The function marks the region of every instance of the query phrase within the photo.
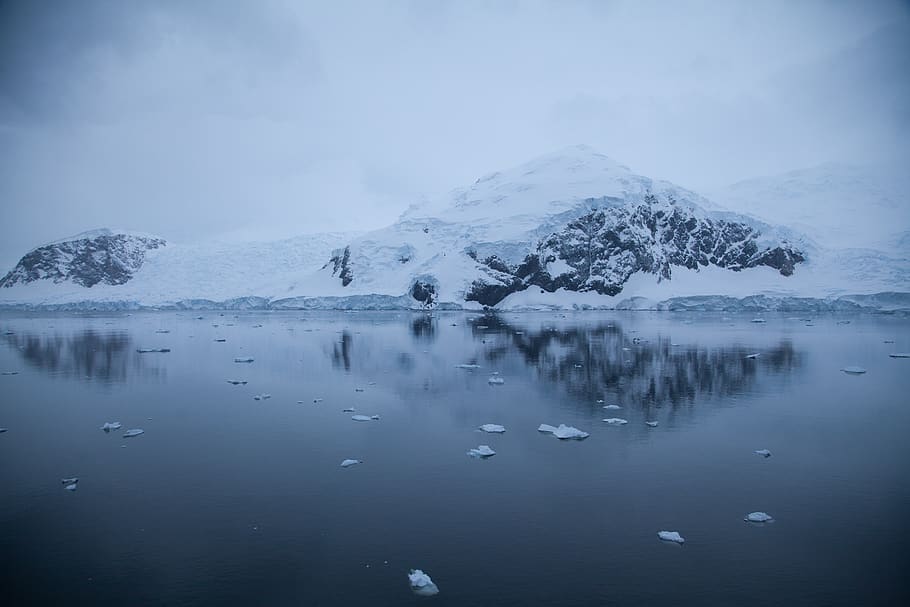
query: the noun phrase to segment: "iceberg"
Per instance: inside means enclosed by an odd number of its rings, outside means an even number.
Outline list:
[[[237,357],[233,359],[235,363],[251,363],[255,360],[251,357]]]
[[[489,424],[484,424],[478,427],[480,430],[487,433],[503,433],[506,431],[505,427],[501,425],[488,423]]]
[[[78,483],[79,479],[78,477],[72,477],[70,478],[65,478],[61,479],[62,484],[67,485],[72,485]]]
[[[105,422],[100,429],[106,432],[110,432],[112,430],[119,430],[123,425],[119,422]]]
[[[748,514],[744,519],[745,521],[759,523],[769,522],[774,520],[770,515],[764,512],[759,511]]]
[[[590,436],[589,433],[584,432],[574,427],[568,426],[561,424],[557,427],[546,424],[541,424],[538,428],[538,432],[549,433],[562,440],[572,439],[579,440],[583,440]]]
[[[252,398],[257,401],[270,399],[271,398],[271,394],[264,393],[264,394],[256,395]]]
[[[753,354],[749,354],[744,357],[746,359],[756,359],[760,357],[760,353],[751,353]]]
[[[769,450],[765,449],[754,450],[754,454],[767,458],[771,456],[771,452]]]
[[[341,467],[344,468],[350,467],[359,464],[363,463],[362,462],[361,460],[353,459],[346,459],[341,462]]]
[[[127,438],[134,437],[144,434],[144,430],[142,429],[131,429],[124,433],[123,438]]]
[[[659,531],[658,534],[659,539],[663,541],[672,542],[680,544],[684,544],[685,540],[678,532],[674,531]]]
[[[375,421],[381,419],[378,415],[369,416],[363,415],[354,415],[351,419],[355,421]]]
[[[616,410],[621,409],[621,405],[611,404],[603,406],[603,409],[610,410]]]
[[[480,445],[476,448],[471,448],[467,453],[470,457],[485,459],[491,457],[497,453],[487,445]]]
[[[413,569],[408,575],[410,585],[413,592],[420,596],[432,596],[439,593],[439,589],[429,576],[419,569]]]
[[[856,366],[849,366],[841,369],[844,373],[856,375],[866,373],[866,369],[862,367]]]
[[[608,418],[601,420],[605,423],[612,425],[624,425],[628,423],[628,421],[624,419],[620,418]]]
[[[73,484],[69,484],[64,487],[67,490],[71,491],[75,491],[77,488],[77,483],[71,483]]]
[[[659,425],[658,421],[646,421],[645,424],[649,427],[654,428],[658,426]]]
[[[496,376],[490,376],[492,377],[488,378],[488,383],[491,385],[501,385],[505,383],[503,378]]]

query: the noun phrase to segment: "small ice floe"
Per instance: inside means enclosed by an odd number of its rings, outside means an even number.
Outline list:
[[[124,433],[123,438],[129,438],[138,436],[144,434],[144,430],[142,429],[131,429]]]
[[[482,330],[488,329],[489,328],[488,325],[477,325],[476,328]]]
[[[271,394],[264,393],[257,395],[253,396],[253,399],[257,401],[266,400],[271,398]]]
[[[744,357],[746,359],[756,359],[760,357],[760,353],[751,353],[753,354],[749,354]]]
[[[624,419],[620,418],[608,418],[601,420],[605,423],[612,425],[624,425],[628,423],[628,421]]]
[[[761,456],[765,458],[771,457],[771,452],[767,449],[760,449],[754,451],[754,454]]]
[[[371,416],[361,415],[354,415],[351,419],[355,421],[376,421],[380,419],[380,416],[376,415]]]
[[[167,353],[171,351],[169,348],[138,348],[136,353]]]
[[[466,452],[471,457],[477,458],[484,459],[491,457],[497,453],[487,445],[480,445],[476,448],[473,448]]]
[[[0,428],[0,433],[4,433],[8,431],[8,428]]]
[[[866,369],[862,367],[856,366],[849,366],[841,369],[844,373],[857,375],[866,373]]]
[[[502,385],[505,383],[503,378],[495,375],[488,378],[488,384],[493,385]]]
[[[359,388],[355,388],[355,392],[364,392],[364,388],[358,387]]]
[[[547,424],[541,424],[538,429],[539,432],[550,433],[554,436],[562,440],[572,439],[581,440],[588,438],[590,434],[573,427],[560,424],[558,428]]]
[[[65,478],[61,479],[61,483],[63,484],[65,489],[71,491],[76,491],[79,478],[77,477],[72,477],[70,478]]]
[[[645,424],[649,427],[653,428],[658,427],[659,424],[658,421],[646,421]]]
[[[246,385],[248,382],[245,380],[234,380],[228,379],[227,382],[233,385]]]
[[[579,369],[583,368],[583,365],[581,364],[574,364],[574,368]]]
[[[237,357],[233,359],[235,363],[251,363],[255,360],[251,357]]]
[[[371,386],[375,386],[376,384],[376,382],[375,381],[372,381],[368,382],[368,385]]]
[[[479,365],[475,364],[470,364],[464,363],[466,364],[461,364],[455,365],[456,368],[465,369],[479,369],[480,367]]]
[[[852,322],[849,320],[840,320],[835,324],[842,325],[850,324]]]
[[[342,468],[346,468],[359,464],[363,463],[362,462],[361,460],[353,459],[346,459],[341,462],[341,466]]]
[[[764,512],[759,511],[755,512],[751,512],[743,519],[749,522],[760,523],[769,522],[775,520],[770,515]]]
[[[893,353],[889,354],[889,357],[894,358],[910,358],[910,353],[906,353],[903,352],[899,353]]]
[[[165,329],[159,329],[154,332],[160,334],[165,334],[170,333],[170,331]]]
[[[766,321],[765,319],[761,318],[755,318],[750,321],[753,323],[765,323]]]
[[[123,425],[119,422],[105,422],[100,429],[106,432],[110,432],[112,430],[119,430]]]
[[[320,403],[324,401],[324,399],[322,398],[314,398],[313,401],[313,403]]]
[[[18,374],[18,371],[3,371],[0,375],[7,376],[13,376]]]
[[[351,413],[355,412],[355,408],[353,407],[344,408],[342,412],[351,412]]]
[[[261,324],[256,324],[251,327],[253,328],[261,328],[264,326]]]
[[[668,542],[673,542],[678,544],[682,544],[686,541],[678,532],[674,531],[659,531],[658,536],[660,540]]]
[[[506,430],[504,426],[496,424],[488,423],[489,424],[484,424],[478,427],[480,430],[487,433],[504,433]]]
[[[221,343],[226,342],[226,339],[224,338],[218,338],[214,339],[215,342],[219,342]]]
[[[610,410],[616,410],[621,409],[621,406],[616,404],[609,404],[611,405],[607,405],[603,406],[603,409]],[[600,401],[598,402],[602,402],[604,401]]]
[[[439,589],[429,576],[419,569],[413,569],[408,575],[410,586],[414,593],[420,596],[432,596],[439,593]]]
[[[596,402],[598,404],[603,404],[605,401],[602,399],[597,399]]]

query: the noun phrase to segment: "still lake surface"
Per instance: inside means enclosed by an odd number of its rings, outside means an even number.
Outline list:
[[[0,380],[0,482],[0,586],[4,605],[436,605],[440,606],[617,605],[881,605],[905,602],[909,595],[907,518],[910,513],[910,360],[890,358],[889,353],[910,351],[910,319],[900,317],[766,314],[762,324],[742,315],[649,313],[544,313],[489,316],[457,313],[227,313],[186,311],[113,315],[0,315],[0,372]],[[412,567],[430,574],[441,593],[431,598],[412,595],[406,576]],[[572,425],[591,434],[585,441],[562,441],[536,430],[541,423]],[[767,511],[776,521],[757,525],[742,520],[750,511]],[[498,452],[484,461],[465,454],[482,443]],[[659,530],[680,531],[684,546],[659,541]],[[502,436],[477,431],[485,422],[505,425]],[[65,491],[60,478],[79,476],[77,491]],[[379,421],[352,422],[350,408]],[[850,364],[867,368],[862,376],[839,371]],[[124,428],[107,434],[99,427],[118,420]],[[144,428],[142,437],[121,438],[129,428]],[[623,427],[600,421],[611,416],[629,420]],[[167,353],[137,353],[138,348],[169,348]],[[364,462],[343,470],[346,458]],[[487,383],[494,372],[504,384]]]

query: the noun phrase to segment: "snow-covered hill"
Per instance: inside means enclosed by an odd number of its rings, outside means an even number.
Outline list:
[[[574,146],[481,178],[470,186],[410,208],[391,226],[354,237],[338,234],[307,236],[273,243],[181,246],[153,238],[106,233],[54,243],[27,254],[0,289],[0,304],[59,306],[247,306],[285,308],[404,308],[408,307],[503,308],[657,306],[657,302],[711,301],[727,307],[737,298],[763,296],[758,305],[769,307],[807,297],[826,299],[853,294],[910,291],[910,264],[897,247],[885,252],[878,248],[850,249],[832,247],[774,220],[777,204],[781,215],[793,220],[793,197],[805,196],[806,187],[733,187],[752,196],[768,195],[761,220],[753,202],[738,205],[750,214],[732,213],[690,190],[642,176],[585,146]],[[893,225],[906,235],[909,225],[896,220]],[[829,226],[838,226],[838,219],[824,214]],[[112,267],[106,259],[122,260]]]

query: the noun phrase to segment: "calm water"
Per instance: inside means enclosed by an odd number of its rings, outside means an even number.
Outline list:
[[[766,315],[766,324],[750,323],[751,316],[596,313],[488,316],[456,314],[286,314],[187,312],[104,316],[0,316],[0,371],[18,371],[0,380],[0,487],[0,588],[6,605],[546,605],[866,605],[898,603],[908,598],[908,515],[910,511],[910,360],[889,358],[888,353],[910,351],[910,320],[885,316],[819,317],[808,323],[787,315]],[[433,599],[413,596],[405,576],[411,567],[426,570],[441,589]],[[540,423],[573,425],[592,434],[585,442],[563,441],[536,431]],[[464,452],[481,444],[491,445],[498,455],[486,460],[469,459]],[[759,526],[742,521],[747,512],[768,511],[777,521]],[[677,530],[687,539],[684,547],[657,540],[658,530]],[[482,434],[475,429],[486,422],[506,425],[504,436]],[[106,434],[98,428],[106,421],[122,421],[123,430]],[[64,491],[60,478],[79,476],[78,491]],[[354,422],[347,407],[381,420]],[[856,377],[838,371],[851,364],[869,371]],[[623,417],[629,424],[612,428],[600,419]],[[122,439],[127,428],[145,428],[144,436]],[[365,461],[357,467],[339,468],[346,457]],[[604,410],[597,400],[623,405],[619,411]],[[137,348],[162,348],[170,353],[138,354]],[[763,447],[773,451],[769,460],[752,454]],[[460,363],[477,363],[477,371],[455,368]],[[493,371],[506,383],[487,384]]]

